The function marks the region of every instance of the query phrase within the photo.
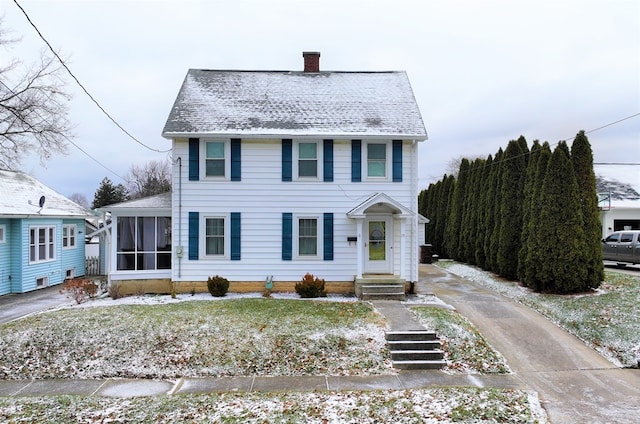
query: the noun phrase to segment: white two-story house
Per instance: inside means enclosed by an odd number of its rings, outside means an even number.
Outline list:
[[[297,72],[189,70],[161,134],[171,140],[174,160],[172,211],[174,253],[172,279],[176,283],[206,281],[208,276],[221,275],[235,283],[262,282],[271,275],[275,283],[298,281],[308,272],[325,279],[329,290],[341,282],[352,288],[354,279],[373,274],[394,275],[408,281],[416,281],[418,266],[418,172],[417,145],[428,137],[406,73],[402,72],[324,72],[319,69],[319,53],[305,53],[305,70]]]
[[[357,292],[356,282],[372,276],[389,276],[405,282],[418,280],[419,216],[417,212],[418,180],[418,147],[427,134],[406,72],[347,72],[319,71],[319,53],[308,52],[304,55],[304,71],[240,71],[189,69],[161,134],[172,142],[173,169],[171,201],[171,237],[172,249],[170,279],[178,292],[202,288],[209,276],[219,275],[231,280],[230,291],[261,291],[267,279],[273,280],[275,290],[293,290],[293,285],[309,272],[325,280],[328,292]]]

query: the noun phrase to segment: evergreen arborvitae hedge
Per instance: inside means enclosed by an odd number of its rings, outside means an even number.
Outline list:
[[[505,151],[502,169],[501,201],[499,214],[500,218],[499,224],[497,262],[499,274],[508,279],[513,280],[517,279],[518,254],[521,244],[522,222],[522,210],[524,198],[524,188],[526,168],[525,152],[521,150],[521,145],[518,141],[512,140]]]
[[[541,291],[556,293],[572,293],[582,291],[586,289],[585,285],[587,272],[583,265],[585,257],[584,250],[585,235],[582,226],[583,222],[578,187],[574,171],[568,153],[568,148],[564,142],[560,142],[554,151],[549,162],[543,184],[540,200],[542,207],[540,215],[540,226],[536,229],[539,240],[538,246],[544,254],[542,260],[537,265]]]
[[[532,213],[535,206],[534,202],[535,188],[535,179],[541,147],[538,140],[534,140],[527,165],[522,211],[522,228],[521,241],[518,253],[518,261],[517,276],[519,280],[525,282],[526,270],[525,265],[528,249],[529,238],[531,234],[529,223],[532,218]]]
[[[591,289],[599,287],[604,278],[604,270],[601,243],[602,232],[598,204],[595,173],[593,167],[593,159],[592,150],[584,131],[580,131],[575,138],[571,147],[571,158],[578,185],[580,202],[583,220],[583,226],[585,233],[585,260],[584,265],[587,271],[587,280],[584,284]]]
[[[428,242],[433,242],[435,253],[477,265],[511,279],[518,278],[527,286],[537,291],[560,293],[575,293],[598,287],[603,278],[603,269],[600,241],[601,233],[591,149],[584,132],[579,132],[570,150],[565,142],[560,142],[552,153],[549,144],[535,141],[529,153],[524,137],[509,143],[506,151],[499,149],[495,156],[470,162],[466,159],[462,159],[457,179],[448,175],[421,193],[419,199],[420,211],[431,220],[427,230]]]
[[[526,248],[527,252],[525,258],[523,282],[533,290],[540,291],[542,286],[538,274],[538,264],[545,260],[545,240],[539,237],[538,229],[541,224],[542,196],[543,185],[548,166],[552,153],[549,145],[546,141],[539,150],[533,182],[530,217],[527,225],[529,234],[526,241],[527,245]]]

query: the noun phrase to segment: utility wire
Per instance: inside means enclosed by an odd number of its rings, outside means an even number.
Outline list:
[[[164,153],[170,150],[161,150],[150,147],[139,140],[129,132],[114,119],[101,105],[89,92],[73,73],[47,40],[32,21],[24,9],[20,5],[17,0],[12,0],[22,12],[28,21],[51,51],[55,57],[59,60],[61,64],[84,92],[107,117],[123,132],[130,138],[139,144],[148,149],[155,152]]]
[[[106,170],[110,172],[122,180],[128,182],[127,180],[105,165],[99,161],[75,143],[64,133],[60,133],[67,141],[95,162]],[[18,98],[20,98],[20,95],[7,85],[7,84],[0,80],[0,84],[1,84],[11,93]],[[47,120],[36,110],[35,112],[42,120],[46,122]]]
[[[618,120],[584,132],[585,135],[608,127],[638,116],[640,116],[640,112],[639,112]],[[510,158],[504,158],[499,161],[495,161],[490,164],[486,164],[482,166],[482,170],[483,169],[489,166],[493,166],[507,161],[526,156],[535,151],[533,149],[528,152],[526,152],[520,155],[514,156]],[[567,138],[552,144],[548,144],[552,147],[556,146],[562,142],[568,142],[571,138]],[[636,165],[632,163],[628,165]],[[467,172],[471,172],[470,168]]]

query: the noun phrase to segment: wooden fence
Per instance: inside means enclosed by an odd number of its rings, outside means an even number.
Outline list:
[[[85,260],[85,269],[86,275],[100,275],[100,262],[99,257],[95,256],[91,257],[87,257]]]

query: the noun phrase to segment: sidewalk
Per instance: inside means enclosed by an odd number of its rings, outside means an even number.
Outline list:
[[[328,391],[401,390],[434,387],[480,387],[523,388],[522,383],[512,376],[449,375],[439,371],[428,371],[402,371],[395,375],[359,376],[310,376],[264,377],[181,378],[176,381],[160,380],[127,379],[85,380],[40,380],[20,381],[4,380],[0,381],[0,396],[13,396],[17,397],[63,395],[124,397],[209,393],[233,391],[233,392]]]

